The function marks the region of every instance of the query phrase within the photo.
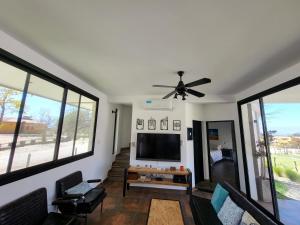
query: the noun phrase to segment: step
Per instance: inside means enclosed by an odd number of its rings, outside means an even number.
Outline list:
[[[117,173],[109,172],[108,175],[108,177],[123,177],[124,176],[123,173]]]
[[[129,161],[130,157],[129,155],[118,155],[117,154],[116,159],[128,159]]]
[[[126,160],[116,160],[118,161],[114,161],[113,164],[114,165],[120,165],[124,166],[125,165],[129,165],[129,159],[128,161]]]
[[[113,172],[119,172],[123,173],[124,172],[124,168],[120,167],[113,167],[109,170]]]
[[[125,164],[124,163],[122,164],[115,163],[111,166],[114,167],[118,167],[124,169],[129,167],[129,163]]]
[[[107,179],[110,181],[114,181],[123,182],[123,177],[108,177]]]

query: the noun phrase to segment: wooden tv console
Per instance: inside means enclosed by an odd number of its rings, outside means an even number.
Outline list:
[[[165,185],[184,187],[187,188],[187,194],[191,194],[192,190],[192,174],[190,170],[188,169],[184,169],[183,171],[176,169],[177,170],[163,169],[152,168],[142,167],[135,167],[131,166],[128,168],[124,169],[124,175],[123,194],[124,198],[126,194],[126,190],[129,190],[130,184],[144,184]],[[173,175],[185,176],[186,183],[182,183],[174,182],[173,179],[168,178],[164,178],[160,180],[154,178],[142,179],[139,177],[142,175],[152,175],[154,174],[171,175],[175,176]]]

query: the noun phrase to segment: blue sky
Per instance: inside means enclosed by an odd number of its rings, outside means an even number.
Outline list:
[[[295,133],[300,133],[300,103],[265,103],[265,109],[267,125],[267,129],[270,130],[277,130],[277,133],[274,135],[291,135]]]
[[[47,99],[40,97],[32,95],[28,95],[26,101],[25,106],[25,108],[27,104],[29,106],[28,110],[25,115],[32,116],[34,119],[39,120],[41,111],[48,111],[52,118],[58,118],[60,114],[61,103],[58,102],[53,100]]]

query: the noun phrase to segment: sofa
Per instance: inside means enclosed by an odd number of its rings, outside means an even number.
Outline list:
[[[192,195],[191,198],[190,204],[192,211],[193,217],[196,225],[222,225],[222,224],[218,217],[216,212],[213,207],[210,199],[204,198],[198,196]],[[241,208],[249,212],[254,218],[259,223],[263,225],[276,225],[278,224],[265,214],[256,207],[249,201],[239,192],[230,185],[225,182],[221,184],[223,188],[225,188],[229,193],[230,198]]]
[[[80,222],[76,218],[69,216],[65,216],[61,214],[52,212],[48,214],[47,203],[47,193],[45,188],[40,188],[1,207],[0,210],[0,224],[3,225],[80,225]]]

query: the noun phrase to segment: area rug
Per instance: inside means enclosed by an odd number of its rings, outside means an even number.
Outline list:
[[[182,215],[180,203],[179,201],[173,200],[152,199],[150,205],[150,206],[147,225],[184,225],[183,217]]]

